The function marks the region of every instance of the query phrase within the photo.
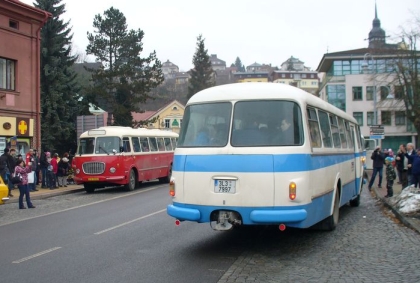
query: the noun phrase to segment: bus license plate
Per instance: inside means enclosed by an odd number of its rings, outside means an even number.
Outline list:
[[[88,178],[88,181],[99,181],[99,178]]]
[[[235,193],[236,191],[236,181],[234,180],[214,180],[214,192],[217,193]]]

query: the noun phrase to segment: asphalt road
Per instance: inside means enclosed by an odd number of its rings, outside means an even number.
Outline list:
[[[184,222],[178,227],[174,225],[174,220],[166,214],[166,205],[171,202],[166,185],[152,182],[131,193],[116,189],[99,190],[93,194],[79,193],[35,201],[36,209],[17,210],[17,204],[0,205],[0,266],[1,282],[225,282],[414,282],[420,282],[420,235],[400,224],[382,204],[372,197],[367,190],[363,191],[361,206],[357,208],[346,206],[340,209],[340,223],[334,232],[292,229],[281,232],[275,227],[260,226],[225,232],[215,232],[206,224]]]

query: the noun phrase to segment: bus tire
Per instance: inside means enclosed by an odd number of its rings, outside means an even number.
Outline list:
[[[127,191],[133,191],[136,187],[137,181],[136,179],[136,175],[133,169],[131,170],[130,170],[128,183],[124,186]]]
[[[168,175],[165,177],[159,178],[159,181],[162,183],[170,183],[170,180],[172,176],[172,166],[170,166],[168,171]]]
[[[361,198],[360,193],[355,199],[351,200],[350,201],[349,203],[351,207],[359,207],[360,203],[360,196]]]
[[[84,184],[84,188],[86,192],[86,193],[91,194],[89,193],[94,193],[95,189],[95,187],[91,184]]]
[[[328,217],[320,222],[319,225],[316,225],[316,228],[326,231],[333,231],[336,227],[338,223],[339,215],[339,191],[337,191],[335,196],[334,203],[333,214]]]

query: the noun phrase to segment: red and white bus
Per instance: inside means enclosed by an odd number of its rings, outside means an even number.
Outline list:
[[[163,182],[169,182],[171,177],[173,157],[179,135],[173,132],[153,129],[146,129],[142,128],[136,129],[128,127],[113,126],[109,126],[90,130],[85,132],[79,137],[78,148],[72,163],[72,167],[74,171],[74,181],[78,184],[83,184],[86,192],[91,193],[97,188],[102,188],[108,186],[113,186],[124,185],[127,190],[134,190],[138,183],[149,180],[158,179]]]

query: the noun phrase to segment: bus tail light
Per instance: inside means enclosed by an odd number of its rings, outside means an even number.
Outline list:
[[[171,180],[169,184],[169,190],[170,196],[174,197],[175,195],[175,181],[173,180]]]
[[[289,185],[289,197],[291,200],[295,200],[296,198],[296,184],[293,182],[292,181]]]

